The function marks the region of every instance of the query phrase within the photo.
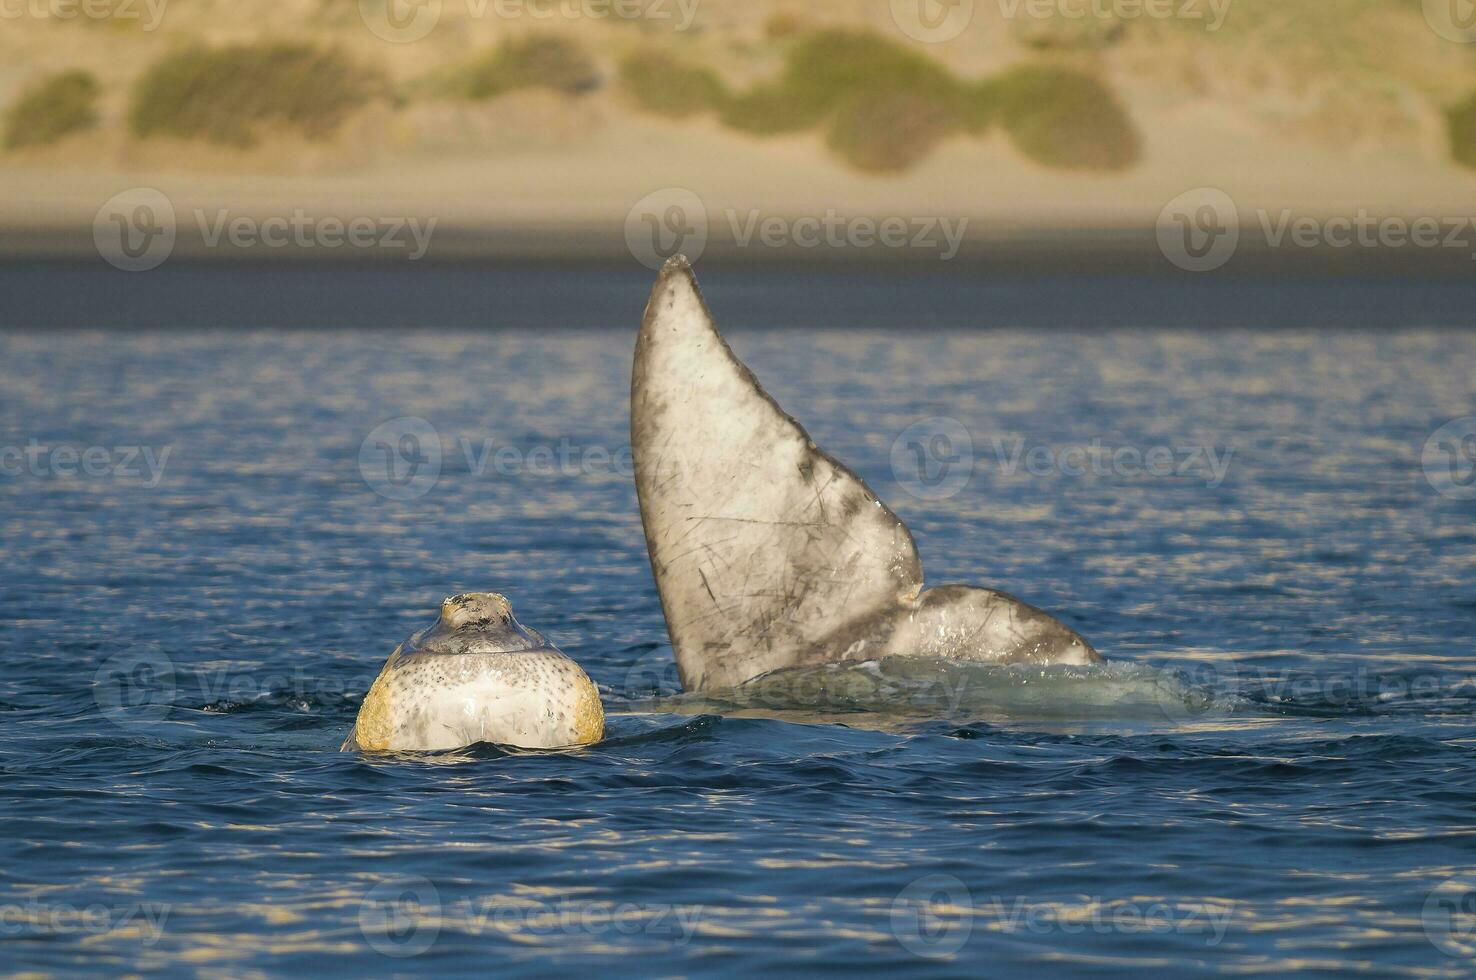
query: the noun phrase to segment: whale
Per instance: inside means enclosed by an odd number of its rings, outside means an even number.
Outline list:
[[[997,664],[1092,665],[1103,659],[1085,639],[1053,616],[1001,590],[964,585],[925,587],[919,551],[908,528],[851,469],[816,445],[801,424],[785,412],[723,339],[686,257],[674,256],[661,269],[639,329],[632,366],[630,424],[636,488],[649,559],[682,686],[688,693],[732,689],[776,671],[902,657]]]
[[[340,748],[344,751],[377,752],[420,752],[450,750],[483,742],[526,749],[564,749],[594,744],[604,737],[604,712],[597,688],[580,666],[536,631],[516,621],[509,599],[497,593],[467,593],[444,599],[435,622],[397,647],[366,694],[352,729]]]

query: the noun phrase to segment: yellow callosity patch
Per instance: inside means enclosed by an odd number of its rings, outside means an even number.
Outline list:
[[[596,687],[590,679],[580,671],[578,683],[578,705],[575,715],[574,722],[576,745],[584,745],[596,743],[603,738],[604,728],[604,716],[603,707]]]
[[[393,728],[391,702],[385,673],[381,673],[364,698],[355,726],[354,737],[360,749],[370,751],[383,751],[389,749]]]

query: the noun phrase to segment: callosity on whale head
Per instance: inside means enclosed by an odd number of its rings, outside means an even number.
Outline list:
[[[603,737],[604,715],[597,688],[577,663],[563,654],[538,633],[517,623],[507,598],[497,594],[481,593],[452,596],[443,602],[436,623],[412,636],[395,651],[366,695],[354,727],[342,749],[370,751],[430,751],[452,749],[483,742],[526,748],[562,748],[596,743]]]
[[[922,566],[910,531],[855,473],[815,444],[801,425],[783,411],[721,337],[685,258],[668,261],[651,295],[636,344],[632,380],[631,431],[638,496],[652,567],[683,684],[690,691],[735,687],[763,674],[786,668],[903,656],[1009,664],[1090,664],[1101,659],[1081,636],[1048,614],[998,590],[959,585],[924,590]]]

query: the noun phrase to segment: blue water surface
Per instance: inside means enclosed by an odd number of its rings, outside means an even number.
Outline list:
[[[820,444],[858,470],[915,532],[929,581],[997,585],[1058,614],[1114,662],[1098,672],[980,672],[816,678],[786,699],[680,697],[628,469],[628,378],[637,306],[600,331],[518,320],[475,331],[73,331],[2,334],[0,670],[0,963],[13,970],[249,975],[612,971],[664,975],[781,972],[1132,976],[1275,973],[1468,976],[1476,953],[1476,520],[1470,487],[1428,476],[1426,463],[1464,465],[1429,439],[1444,423],[1476,414],[1476,334],[1430,330],[1025,330],[733,329],[731,344]],[[530,753],[485,746],[425,759],[339,753],[363,693],[396,643],[431,620],[443,595],[498,590],[600,683],[609,716],[607,741],[584,752]],[[897,444],[903,433],[955,432],[968,442]]]

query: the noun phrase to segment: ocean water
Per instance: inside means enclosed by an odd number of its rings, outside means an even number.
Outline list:
[[[627,375],[638,307],[608,329],[566,329],[526,317],[485,330],[11,332],[0,336],[0,540],[0,718],[0,964],[10,970],[221,975],[600,970],[660,975],[778,972],[1140,976],[1260,973],[1469,976],[1476,947],[1476,501],[1468,480],[1476,424],[1437,429],[1476,413],[1476,334],[1450,331],[884,329],[733,329],[731,344],[821,445],[852,465],[914,530],[929,581],[997,585],[1058,614],[1110,658],[1103,668],[1028,671],[895,663],[816,672],[713,698],[681,694],[645,553],[627,455]],[[534,753],[485,746],[429,757],[366,757],[337,751],[365,690],[396,643],[432,619],[443,595],[496,589],[600,683],[609,718],[606,742],[579,752]]]

